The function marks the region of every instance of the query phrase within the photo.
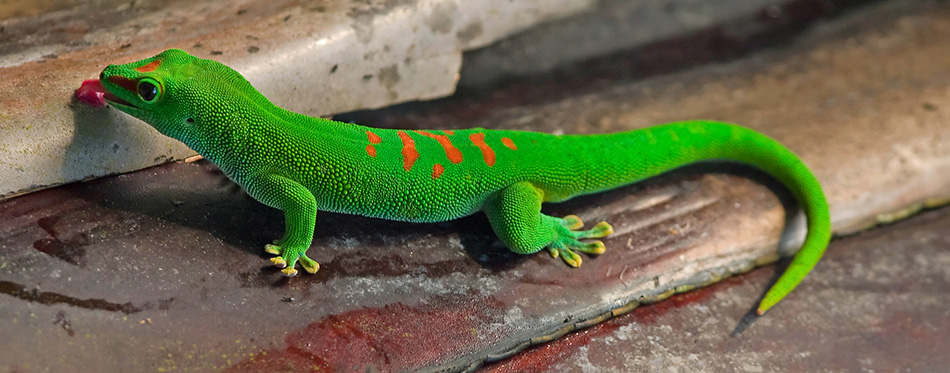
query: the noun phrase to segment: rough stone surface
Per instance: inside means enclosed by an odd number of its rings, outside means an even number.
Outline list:
[[[950,362],[947,352],[950,347],[950,314],[946,307],[950,298],[950,208],[924,213],[902,222],[845,238],[833,243],[821,263],[790,299],[736,336],[731,335],[737,324],[737,317],[748,309],[747,297],[761,293],[759,285],[778,275],[777,267],[768,267],[697,291],[675,296],[663,302],[641,307],[626,315],[545,345],[530,349],[508,360],[487,366],[484,372],[534,371],[551,372],[737,371],[742,372],[863,371],[944,371]]]
[[[552,214],[576,213],[589,223],[609,219],[618,233],[605,240],[609,251],[573,270],[544,255],[520,256],[507,252],[494,237],[482,215],[440,224],[414,225],[325,213],[320,216],[312,256],[323,264],[317,275],[285,279],[267,261],[261,246],[282,233],[281,214],[247,198],[208,163],[167,165],[140,172],[48,190],[0,202],[0,336],[0,365],[8,370],[210,370],[315,369],[406,370],[441,366],[460,369],[507,356],[570,327],[586,326],[591,318],[638,300],[701,284],[776,258],[776,247],[785,219],[781,189],[747,168],[695,167],[632,186],[547,207]],[[944,2],[888,2],[818,26],[789,45],[736,60],[642,81],[623,81],[602,66],[575,80],[537,82],[486,95],[348,116],[361,122],[409,128],[476,125],[558,132],[588,133],[635,128],[652,123],[700,117],[741,122],[771,135],[801,154],[827,188],[838,233],[897,218],[922,205],[948,196],[950,74],[944,61],[950,60],[950,7]],[[946,211],[940,210],[899,225],[836,241],[813,275],[765,317],[746,324],[743,313],[752,309],[778,269],[768,269],[633,311],[632,315],[532,350],[507,364],[556,370],[647,370],[671,367],[706,370],[817,370],[825,367],[922,370],[946,365],[947,290]]]
[[[782,14],[782,6],[788,7],[794,3],[770,0],[722,0],[713,2],[701,0],[638,1],[621,0],[600,0],[595,8],[569,18],[539,26],[514,37],[503,40],[492,46],[467,53],[460,83],[464,86],[481,86],[490,84],[511,76],[537,75],[567,64],[579,62],[638,47],[650,43],[691,34],[703,29],[720,28],[725,37],[737,27],[770,29],[789,14]],[[747,36],[750,30],[734,30],[736,37]],[[776,14],[771,17],[755,17],[769,9]]]

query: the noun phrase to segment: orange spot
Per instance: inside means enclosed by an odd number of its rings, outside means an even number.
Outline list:
[[[366,146],[366,151],[370,157],[376,157],[376,150],[374,146],[370,144]]]
[[[370,131],[366,131],[368,137],[368,141],[373,144],[378,144],[382,141],[380,137],[376,134]]]
[[[137,83],[134,81],[129,79],[122,76],[115,75],[108,78],[109,81],[114,84],[130,92],[136,92],[137,88]]]
[[[418,134],[437,140],[439,144],[443,147],[447,157],[453,164],[457,164],[462,162],[463,158],[462,154],[451,142],[445,135],[438,135],[422,131],[413,131]]]
[[[443,132],[447,135],[454,135],[454,131],[450,130],[444,130]]]
[[[501,140],[502,143],[507,147],[513,150],[517,150],[517,147],[510,138],[504,137]]]
[[[403,165],[405,170],[408,171],[410,170],[419,156],[419,154],[415,147],[413,139],[405,132],[400,130],[396,133],[400,138],[402,140],[403,146],[401,153],[403,157]]]
[[[135,69],[136,71],[144,73],[153,71],[157,69],[161,64],[161,60],[156,60]]]
[[[432,177],[433,179],[437,179],[441,176],[444,171],[444,167],[440,164],[435,164],[433,167]]]
[[[472,143],[478,147],[481,151],[485,162],[488,166],[493,166],[495,162],[495,153],[492,148],[487,145],[484,140],[486,135],[483,133],[474,133],[469,136]]]

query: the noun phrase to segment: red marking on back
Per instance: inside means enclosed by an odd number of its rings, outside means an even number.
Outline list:
[[[161,60],[157,59],[147,64],[135,69],[136,71],[144,73],[153,71],[157,69],[161,64]]]
[[[380,137],[376,134],[370,131],[366,131],[368,137],[368,141],[373,144],[378,144],[382,141]]]
[[[485,133],[474,133],[469,136],[471,141],[475,145],[481,150],[485,163],[489,166],[493,166],[495,162],[495,153],[493,149],[485,143]]]
[[[366,146],[366,151],[370,157],[376,157],[376,150],[374,146],[370,144]]]
[[[435,164],[433,167],[432,177],[433,179],[437,179],[441,176],[444,171],[444,167],[440,164]]]
[[[401,153],[403,157],[403,166],[406,171],[410,170],[419,156],[419,154],[415,147],[414,140],[405,132],[400,130],[396,133],[400,138],[402,140],[403,146]]]
[[[517,147],[510,138],[504,137],[501,140],[502,143],[507,147],[513,150],[517,150]]]
[[[447,135],[454,135],[454,131],[450,130],[444,130],[443,132]]]
[[[121,76],[112,76],[107,79],[114,84],[130,92],[136,92],[137,88],[137,83],[130,79]]]
[[[442,135],[438,135],[430,133],[423,131],[414,131],[415,133],[437,140],[444,150],[448,159],[454,164],[462,162],[463,158],[462,154],[451,142],[446,136]]]

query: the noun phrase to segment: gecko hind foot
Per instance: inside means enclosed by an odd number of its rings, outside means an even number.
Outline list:
[[[574,215],[569,215],[561,219],[561,224],[562,228],[556,230],[558,238],[547,247],[552,257],[556,258],[560,257],[565,263],[572,267],[579,267],[582,263],[582,257],[575,252],[583,252],[589,254],[602,254],[605,250],[605,246],[602,241],[582,242],[581,239],[598,238],[605,237],[613,232],[612,226],[605,222],[601,222],[597,224],[589,230],[577,231],[584,225],[580,218]]]

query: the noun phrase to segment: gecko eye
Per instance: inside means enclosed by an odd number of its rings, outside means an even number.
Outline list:
[[[144,101],[148,103],[154,103],[159,96],[160,90],[156,83],[150,79],[144,79],[139,82],[137,89],[139,97]]]

